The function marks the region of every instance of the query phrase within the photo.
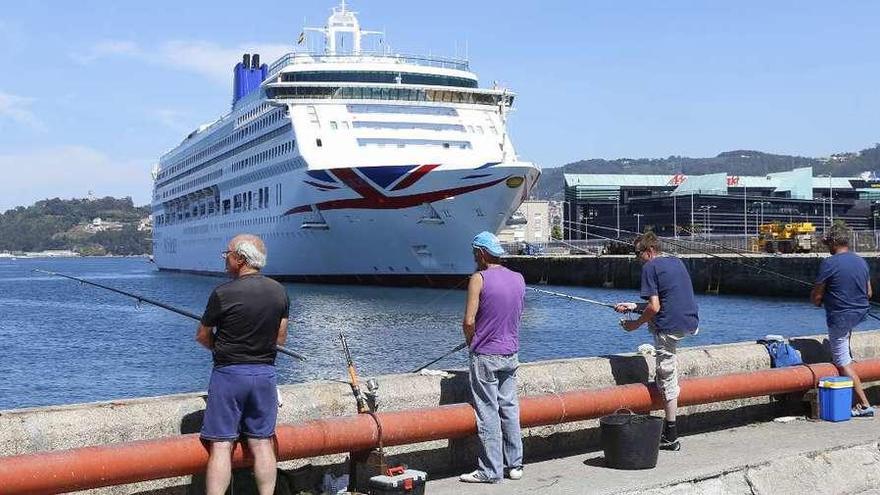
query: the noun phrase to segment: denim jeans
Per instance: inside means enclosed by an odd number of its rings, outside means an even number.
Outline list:
[[[479,471],[490,479],[499,480],[503,478],[503,468],[521,468],[523,453],[519,416],[519,409],[516,372],[519,364],[517,354],[509,355],[485,355],[470,353],[470,382],[477,422],[477,430],[481,445],[478,463]]]

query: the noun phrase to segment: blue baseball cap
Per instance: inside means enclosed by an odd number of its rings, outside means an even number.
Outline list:
[[[505,252],[500,243],[499,239],[492,232],[484,231],[475,236],[472,242],[472,247],[483,249],[493,256],[499,257],[505,254]]]

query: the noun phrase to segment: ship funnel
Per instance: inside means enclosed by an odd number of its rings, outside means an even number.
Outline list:
[[[268,66],[265,64],[260,64],[260,58],[258,54],[243,54],[242,61],[236,64],[234,70],[233,93],[233,106],[242,98],[254,91],[259,89],[262,83],[266,78],[268,74]]]

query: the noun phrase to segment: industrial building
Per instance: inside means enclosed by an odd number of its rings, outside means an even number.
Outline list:
[[[763,176],[736,176],[720,173],[696,176],[683,175],[564,174],[565,200],[563,212],[564,239],[581,239],[608,236],[611,228],[642,232],[649,226],[660,235],[675,235],[677,225],[678,235],[701,234],[755,234],[760,224],[775,222],[811,222],[821,231],[835,220],[843,220],[854,229],[863,230],[876,228],[878,211],[876,203],[880,198],[880,182],[858,177],[844,177],[814,176],[811,166]]]

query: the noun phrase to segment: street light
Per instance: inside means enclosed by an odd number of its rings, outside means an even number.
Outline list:
[[[645,215],[638,213],[633,214],[633,216],[637,218],[637,227],[636,232],[640,234],[641,233],[640,228],[640,218]]]
[[[677,196],[674,194],[672,194],[673,202],[673,211],[674,215],[673,222],[674,238],[678,240],[677,218]]]
[[[772,202],[765,201],[761,201],[759,202],[752,202],[753,206],[758,205],[760,206],[760,223],[763,224],[764,222],[764,205],[770,205],[771,203]],[[757,233],[757,228],[756,231]]]
[[[571,240],[571,226],[573,221],[571,208],[572,202],[565,200],[561,202],[563,207],[562,222],[562,228],[563,240]]]
[[[833,212],[833,189],[832,174],[829,172],[828,174],[824,174],[817,176],[823,178],[827,176],[829,180],[828,186],[829,192],[829,220],[832,226],[834,221]]]
[[[711,209],[718,207],[715,205],[703,205],[698,208],[703,211],[706,219],[706,237],[708,238],[710,234],[711,230],[711,213],[710,215]]]
[[[620,236],[620,200],[619,196],[609,196],[608,199],[611,200],[615,200],[616,220],[616,237],[619,238]]]

